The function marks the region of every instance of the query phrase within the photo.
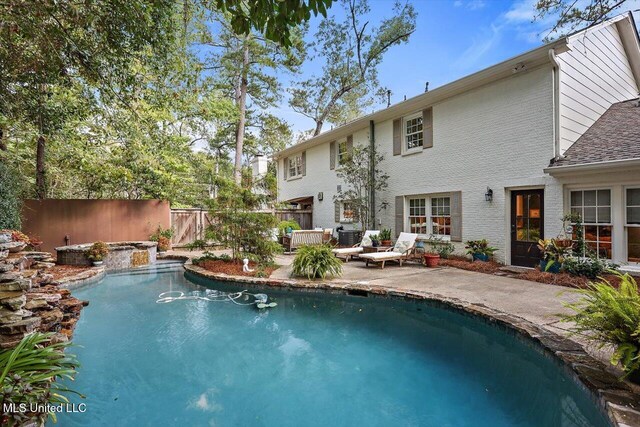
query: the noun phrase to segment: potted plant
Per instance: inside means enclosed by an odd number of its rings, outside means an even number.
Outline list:
[[[380,246],[380,239],[379,234],[373,234],[375,235],[371,235],[370,237],[372,244],[373,247],[377,247]]]
[[[466,242],[467,254],[471,254],[473,261],[480,261],[487,262],[499,248],[489,246],[489,242],[485,239],[481,240],[471,240]]]
[[[559,273],[566,256],[568,253],[568,248],[562,243],[555,239],[538,240],[538,247],[541,251],[542,257],[540,261],[540,270],[544,272]]]
[[[391,234],[391,230],[389,229],[384,228],[380,231],[379,235],[380,241],[382,246],[390,246],[392,245]]]
[[[150,236],[150,240],[158,243],[157,247],[159,252],[163,252],[171,249],[171,239],[174,233],[172,228],[164,229],[159,225],[155,233]]]
[[[94,266],[99,266],[103,264],[103,259],[105,258],[109,251],[108,247],[106,243],[101,241],[96,241],[98,242],[93,243],[90,248],[85,251],[85,254],[90,261],[91,261]]]

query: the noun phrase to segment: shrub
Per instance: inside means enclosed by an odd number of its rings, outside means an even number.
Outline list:
[[[186,248],[190,249],[189,250],[189,251],[198,250],[205,251],[208,246],[208,244],[206,240],[202,239],[197,239],[192,242],[186,245]]]
[[[583,296],[577,303],[565,304],[576,313],[564,317],[564,321],[575,323],[571,328],[572,333],[584,336],[601,348],[608,345],[614,346],[614,352],[610,360],[613,365],[620,365],[627,376],[640,369],[640,298],[636,281],[628,274],[623,275],[617,272],[620,282],[617,289],[604,279],[598,282],[588,284],[587,289],[575,291]]]
[[[618,268],[618,265],[614,264],[602,259],[583,257],[568,256],[564,259],[563,270],[568,273],[573,275],[582,276],[592,279],[594,279],[601,275],[608,270],[614,270]]]
[[[193,257],[192,262],[194,265],[198,265],[203,262],[208,261],[223,261],[228,262],[232,261],[232,257],[228,254],[224,254],[216,255],[208,251],[207,251],[200,257],[194,258]]]
[[[342,262],[334,255],[330,246],[326,245],[306,245],[298,249],[292,265],[294,275],[309,278],[307,279],[319,278],[323,279],[328,276],[340,276],[342,273]]]
[[[56,378],[73,380],[76,370],[79,365],[74,355],[64,352],[71,342],[51,343],[52,333],[34,333],[24,337],[14,349],[0,351],[0,406],[11,404],[19,405],[23,403],[27,407],[49,403],[53,405],[69,402],[62,393],[77,393],[56,382]],[[30,417],[43,414],[23,413],[17,411],[4,413],[2,421],[8,425],[26,425]],[[48,414],[55,423],[55,411]]]
[[[174,232],[172,228],[164,229],[159,224],[155,232],[149,237],[151,241],[155,241],[158,242],[161,237],[163,237],[168,240],[170,241],[170,240],[173,236]]]
[[[473,240],[467,241],[465,248],[468,249],[466,253],[472,255],[477,254],[491,256],[499,249],[494,247],[489,246],[489,242],[485,239],[481,240]]]
[[[280,237],[285,235],[289,227],[293,230],[300,230],[301,228],[297,221],[293,220],[284,220],[279,222],[277,228],[278,228],[278,232]]]
[[[21,219],[20,212],[22,203],[19,197],[20,184],[16,177],[16,173],[10,169],[5,158],[0,161],[0,229],[19,229],[21,225]]]
[[[434,237],[429,239],[428,244],[430,245],[432,253],[436,253],[443,259],[447,259],[455,249],[455,246],[451,242],[443,240],[444,239]]]
[[[384,228],[380,231],[379,236],[380,240],[382,241],[386,241],[391,240],[391,230],[387,228]]]
[[[93,243],[91,247],[84,252],[87,257],[90,261],[96,261],[94,262],[102,261],[109,251],[108,247],[105,242],[100,241],[96,241],[98,242]]]

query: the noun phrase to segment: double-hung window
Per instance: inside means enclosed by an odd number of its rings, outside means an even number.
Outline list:
[[[424,136],[423,131],[423,117],[421,113],[415,115],[409,116],[404,119],[404,144],[405,142],[404,151],[406,152],[410,152],[422,149]]]
[[[636,263],[640,263],[640,188],[628,188],[626,191],[626,221],[625,219],[627,235],[627,258],[628,262]]]
[[[341,222],[353,222],[355,217],[355,214],[354,209],[352,203],[348,202],[343,202],[341,206],[341,213],[340,217]]]
[[[288,167],[289,173],[289,178],[294,178],[302,175],[302,154],[301,154],[288,158],[289,163]]]
[[[443,237],[451,235],[451,218],[450,197],[414,197],[408,199],[409,205],[408,219],[409,225],[409,232],[419,234]]]
[[[338,166],[339,165],[341,165],[345,164],[348,159],[349,155],[348,149],[348,145],[346,140],[345,140],[338,142],[337,159]]]
[[[600,258],[612,259],[612,235],[611,202],[611,191],[607,189],[598,189],[596,190],[583,190],[571,191],[570,197],[571,205],[571,213],[580,215],[583,225],[584,240],[588,247]],[[576,239],[575,229],[573,235]]]

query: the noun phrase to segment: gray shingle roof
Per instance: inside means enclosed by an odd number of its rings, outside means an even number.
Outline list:
[[[640,158],[640,108],[638,98],[613,104],[565,153],[563,159],[550,163],[551,167],[587,164],[609,161],[635,159]]]

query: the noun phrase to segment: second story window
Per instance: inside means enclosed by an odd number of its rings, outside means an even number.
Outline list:
[[[288,158],[289,163],[288,167],[289,173],[289,178],[294,178],[302,175],[302,154],[301,154]]]
[[[347,141],[345,140],[343,141],[338,142],[338,146],[337,155],[338,165],[343,165],[347,161],[349,153]]]
[[[416,115],[405,118],[404,123],[405,151],[411,151],[417,149],[421,149],[423,146],[423,118],[421,113]]]

